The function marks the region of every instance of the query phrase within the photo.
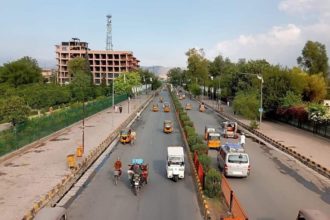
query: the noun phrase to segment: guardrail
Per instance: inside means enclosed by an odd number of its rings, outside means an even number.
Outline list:
[[[56,204],[69,190],[86,171],[96,160],[106,149],[117,137],[121,129],[126,127],[136,116],[137,111],[143,110],[149,103],[153,98],[152,94],[144,103],[144,104],[134,111],[132,113],[123,123],[121,123],[119,127],[114,131],[98,146],[91,151],[88,156],[87,156],[79,163],[75,169],[72,169],[72,173],[65,176],[62,180],[37,202],[33,204],[32,208],[28,211],[26,213],[22,219],[25,220],[29,220],[33,219],[37,212],[42,208],[46,206],[55,206]]]
[[[271,138],[256,130],[245,124],[233,117],[232,116],[213,108],[213,107],[207,104],[206,105],[206,106],[216,112],[222,117],[228,120],[235,121],[239,125],[261,139],[265,142],[269,143],[273,146],[286,153],[303,163],[305,165],[317,172],[325,177],[330,179],[330,170],[323,166],[302,155],[294,150],[286,146],[279,142],[278,142]]]

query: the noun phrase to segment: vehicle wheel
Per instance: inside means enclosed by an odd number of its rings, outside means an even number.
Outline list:
[[[174,182],[177,182],[178,180],[178,176],[174,176],[173,178]]]
[[[114,179],[114,184],[117,185],[118,181],[118,176],[115,176]]]

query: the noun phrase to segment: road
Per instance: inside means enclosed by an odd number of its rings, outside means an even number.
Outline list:
[[[167,146],[172,145],[182,145],[182,140],[173,110],[169,113],[159,112],[150,112],[152,101],[139,121],[135,122],[132,127],[137,133],[137,140],[134,146],[117,144],[112,154],[99,168],[96,174],[72,203],[68,208],[68,215],[69,219],[126,219],[147,220],[188,219],[186,220],[202,219],[190,169],[189,164],[186,157],[186,167],[185,178],[176,183],[166,178],[166,166]],[[127,175],[127,166],[134,157],[142,157],[149,165],[149,183],[143,187],[139,195],[135,196],[130,187]],[[113,163],[119,155],[124,165],[124,172],[116,187],[113,183],[112,170]],[[174,121],[174,131],[171,135],[162,133],[163,120],[168,119]],[[168,93],[163,91],[161,94],[165,101],[170,99]],[[158,98],[153,101],[158,102]]]
[[[247,137],[246,144],[246,150],[249,154],[251,166],[251,175],[247,178],[229,178],[229,181],[234,191],[248,215],[250,219],[258,220],[287,219],[295,219],[298,210],[302,208],[313,208],[321,210],[330,215],[330,181],[324,178],[292,159],[277,150],[268,147],[254,142],[251,138]],[[212,111],[208,110],[204,113],[199,112],[197,102],[186,99],[180,102],[184,104],[188,102],[193,103],[193,110],[187,112],[194,124],[195,128],[199,134],[203,134],[205,125],[213,125],[218,129],[223,119],[215,115]],[[217,168],[216,159],[217,151],[213,150],[209,150],[209,154],[212,159],[212,165]],[[239,141],[232,139],[222,139],[222,144],[226,141],[232,142]]]

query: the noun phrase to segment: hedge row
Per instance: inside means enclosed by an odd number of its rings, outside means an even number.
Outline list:
[[[184,129],[187,139],[190,150],[193,154],[196,151],[198,155],[198,159],[203,168],[203,169],[206,174],[205,178],[204,191],[207,196],[211,198],[219,196],[221,191],[221,176],[219,172],[215,169],[211,167],[211,159],[208,155],[208,147],[203,140],[203,136],[197,134],[193,123],[190,119],[187,113],[184,109],[174,92],[171,92],[171,95],[174,105],[179,116],[180,121]]]

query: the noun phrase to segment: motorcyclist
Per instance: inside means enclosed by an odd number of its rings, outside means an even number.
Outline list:
[[[119,176],[121,176],[122,171],[121,167],[122,169],[122,163],[120,159],[120,157],[118,157],[114,164],[114,169],[115,171],[119,171]]]

